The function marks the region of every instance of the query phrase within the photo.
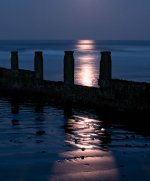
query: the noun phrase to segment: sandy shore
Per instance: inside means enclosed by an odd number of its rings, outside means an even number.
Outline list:
[[[106,125],[95,116],[81,113],[78,116],[76,112],[71,118],[66,118],[63,114],[63,110],[54,108],[46,105],[40,112],[35,112],[32,105],[20,105],[19,112],[15,114],[11,112],[10,102],[1,100],[0,103],[0,181],[82,181],[142,181],[150,181],[150,137],[143,136],[132,131],[126,130],[116,125]]]
[[[0,168],[0,175],[1,181],[29,181],[33,180],[40,181],[40,180],[47,181],[70,181],[68,180],[77,181],[122,181],[131,180],[142,181],[150,181],[150,155],[148,154],[150,150],[149,148],[137,148],[133,149],[129,148],[123,148],[125,149],[110,151],[90,150],[81,151],[83,150],[70,151],[61,153],[61,158],[65,158],[60,160],[55,161],[57,155],[50,153],[46,152],[36,153],[17,154],[15,155],[10,153],[6,155],[7,154],[0,155],[0,161],[1,159]]]
[[[129,180],[127,181],[134,180],[139,181],[143,180],[146,181],[150,180],[150,157],[148,153],[148,150],[150,151],[150,149],[136,149],[126,148],[126,149],[111,151],[105,152],[107,151],[101,151],[97,150],[89,151],[82,152],[78,151],[75,153],[66,153],[70,155],[70,159],[63,161],[57,162],[55,163],[54,168],[54,176],[53,176],[49,179],[53,181],[59,180],[66,181],[66,180],[81,181],[83,180],[88,181],[122,181]],[[83,156],[75,158],[76,159],[71,159],[74,155],[85,155],[84,159],[83,160]],[[65,152],[64,156],[68,156],[66,154]]]

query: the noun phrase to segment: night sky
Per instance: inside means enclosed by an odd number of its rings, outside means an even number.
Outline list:
[[[77,39],[86,39],[109,40],[119,40],[117,39],[126,40],[130,39],[135,40],[150,40],[150,0],[0,0],[0,39],[29,39],[44,39],[48,40],[55,39],[66,39],[70,40]]]

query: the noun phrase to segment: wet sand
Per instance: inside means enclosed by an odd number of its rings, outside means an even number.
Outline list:
[[[0,100],[0,180],[4,181],[56,181],[131,181],[135,180],[137,181],[150,181],[150,136],[143,136],[131,130],[127,130],[120,126],[115,124],[107,124],[94,115],[83,112],[74,112],[73,116],[68,118],[63,115],[63,110],[45,105],[39,109],[37,109],[37,105],[25,103],[18,106],[18,111],[12,109],[12,105],[10,100]]]
[[[78,154],[81,155],[86,155],[84,159],[80,158],[74,159],[76,160],[69,159],[65,161],[61,162],[57,162],[54,167],[54,171],[55,175],[51,177],[50,181],[51,180],[69,180],[80,181],[84,180],[91,181],[93,180],[98,181],[108,181],[137,180],[141,180],[148,181],[150,178],[150,157],[148,154],[148,150],[141,150],[137,149],[133,151],[127,148],[127,149],[111,151],[106,152],[106,151],[93,150],[92,154],[87,152]]]
[[[139,181],[141,180],[148,181],[150,178],[150,157],[148,153],[150,150],[149,148],[137,148],[133,150],[132,148],[125,148],[121,150],[107,151],[94,150],[88,151],[89,150],[83,151],[78,150],[69,152],[61,153],[61,160],[57,160],[57,156],[53,153],[47,152],[42,151],[38,153],[36,151],[25,153],[14,153],[0,154],[0,161],[1,159],[0,168],[0,176],[2,181],[12,180],[13,181],[19,181],[23,180],[27,181],[34,180],[41,181],[39,180],[50,181],[70,181],[68,180],[79,181],[110,181],[135,180]]]

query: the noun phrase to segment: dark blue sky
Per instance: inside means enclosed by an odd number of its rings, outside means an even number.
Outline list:
[[[150,39],[150,0],[0,0],[0,39],[68,39],[100,39],[98,40],[106,39],[110,40],[115,39]]]

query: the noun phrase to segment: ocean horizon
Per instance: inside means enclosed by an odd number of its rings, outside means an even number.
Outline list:
[[[33,67],[34,53],[36,51],[43,51],[44,63],[44,79],[47,80],[59,81],[63,81],[63,65],[64,51],[69,50],[74,51],[75,63],[75,83],[77,84],[89,86],[97,86],[98,76],[99,78],[99,73],[100,51],[111,51],[112,65],[112,77],[121,79],[128,80],[143,82],[150,82],[150,41],[148,40],[85,40],[15,40],[0,40],[0,67],[10,68],[10,51],[18,51],[19,57],[20,69],[27,69],[32,70],[35,68]]]

